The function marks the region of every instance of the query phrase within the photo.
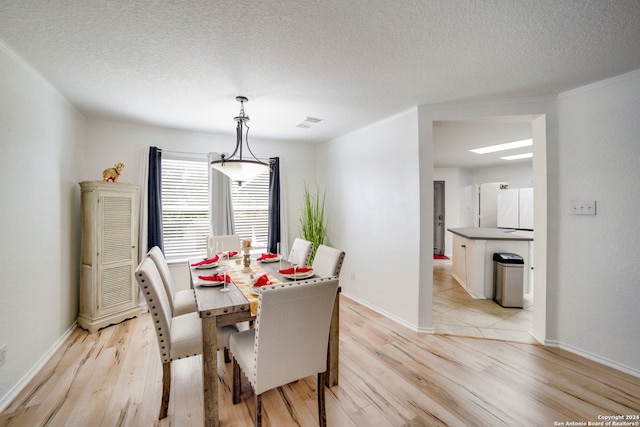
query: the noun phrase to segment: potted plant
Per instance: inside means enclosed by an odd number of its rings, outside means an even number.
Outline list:
[[[318,246],[324,244],[327,238],[327,228],[324,214],[325,202],[325,191],[321,195],[318,186],[313,196],[305,182],[304,189],[304,198],[303,196],[304,207],[300,219],[301,237],[308,241],[313,243],[313,249],[310,258],[310,264],[312,264]]]

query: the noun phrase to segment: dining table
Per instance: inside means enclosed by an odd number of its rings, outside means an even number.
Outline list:
[[[248,268],[243,265],[241,255],[225,260],[225,269],[230,278],[226,286],[229,290],[223,293],[224,284],[212,286],[212,282],[200,278],[220,274],[220,268],[207,265],[193,266],[200,263],[202,259],[189,260],[191,284],[194,291],[198,312],[202,322],[203,358],[203,368],[204,426],[219,426],[218,396],[217,341],[217,327],[249,321],[252,326],[258,312],[259,293],[252,284],[264,274],[271,284],[287,283],[293,280],[290,276],[280,275],[279,270],[292,267],[288,261],[269,257],[263,262],[257,261],[258,256],[253,255]],[[327,355],[327,372],[325,386],[329,388],[338,384],[339,346],[339,288],[335,299],[331,321]],[[309,279],[318,278],[311,273]]]

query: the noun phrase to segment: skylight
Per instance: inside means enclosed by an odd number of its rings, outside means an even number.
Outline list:
[[[509,160],[514,160],[527,158],[531,158],[533,157],[533,153],[522,153],[524,154],[519,154],[515,155],[500,157],[500,159]]]
[[[469,150],[470,151],[479,154],[483,154],[507,150],[524,147],[532,145],[532,139],[526,139],[524,140],[514,141],[512,142],[501,144],[483,147]]]

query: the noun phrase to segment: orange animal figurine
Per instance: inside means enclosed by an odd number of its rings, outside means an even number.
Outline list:
[[[124,164],[122,163],[117,163],[113,168],[109,168],[104,170],[103,173],[103,181],[106,182],[110,181],[115,183],[120,175],[122,170],[124,169]]]

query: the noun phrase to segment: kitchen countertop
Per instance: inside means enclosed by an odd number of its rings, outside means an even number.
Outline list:
[[[451,228],[447,230],[453,233],[466,238],[474,240],[503,240],[526,241],[533,241],[533,231],[507,229],[484,227],[469,227],[465,228]]]

